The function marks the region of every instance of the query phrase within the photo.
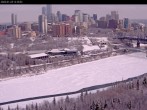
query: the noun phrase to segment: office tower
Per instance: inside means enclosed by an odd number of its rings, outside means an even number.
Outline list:
[[[100,17],[99,20],[102,21],[106,21],[106,17]]]
[[[31,31],[31,23],[27,22],[23,22],[25,23],[22,23],[18,26],[22,28],[20,29],[23,31]]]
[[[124,18],[124,28],[128,29],[129,27],[129,19],[128,18]]]
[[[15,15],[15,25],[17,25],[17,15]]]
[[[119,20],[119,15],[117,11],[111,11],[111,19],[118,20]]]
[[[39,29],[39,24],[37,23],[32,23],[31,26],[32,31],[38,31]]]
[[[114,29],[116,29],[118,25],[118,21],[113,19],[112,19],[110,20],[109,21],[109,26],[107,27]]]
[[[74,20],[76,23],[79,22],[79,16],[78,15],[74,15]]]
[[[124,21],[123,20],[119,20],[118,25],[119,30],[120,29],[124,28]]]
[[[47,13],[46,10],[47,12],[46,7],[42,7],[42,14],[47,15]]]
[[[39,28],[39,32],[42,33],[46,34],[47,32],[47,17],[44,15],[39,15],[38,20]]]
[[[16,16],[13,12],[11,15],[11,21],[12,25],[17,25],[17,14]]]
[[[14,26],[14,34],[15,38],[20,38],[21,36],[21,28],[17,26]]]
[[[84,13],[83,16],[83,22],[88,22],[89,21],[88,16],[89,15]]]
[[[54,24],[52,30],[53,28],[53,36],[58,37],[63,37],[70,36],[72,33],[72,29],[70,24],[66,23],[57,23],[59,24]]]
[[[81,10],[75,10],[75,14],[73,15],[78,16],[77,22],[83,22],[83,12],[82,14]]]
[[[91,24],[95,24],[97,22],[92,18],[94,17],[90,17],[89,19]]]
[[[17,26],[14,26],[8,29],[8,35],[11,37],[20,38],[21,36],[21,28]]]
[[[111,15],[110,14],[106,14],[106,20],[108,23],[110,19],[111,21]]]
[[[57,21],[57,17],[54,13],[50,14],[52,15],[52,22],[56,22]]]
[[[52,19],[52,5],[48,4],[46,8],[47,9],[46,13],[47,11],[47,22],[49,23],[53,22]]]
[[[107,22],[103,20],[98,20],[97,22],[98,28],[107,28]]]
[[[111,15],[110,14],[106,14],[106,16],[107,28],[109,25],[109,20],[111,20]]]
[[[67,14],[62,14],[62,21],[68,21],[70,19],[69,16],[65,15]]]
[[[62,15],[60,11],[57,11],[57,17],[59,22],[63,21],[62,20]]]
[[[93,18],[96,22],[97,18],[97,14],[93,14]]]

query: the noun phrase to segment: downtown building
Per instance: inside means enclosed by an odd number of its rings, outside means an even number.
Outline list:
[[[108,28],[115,29],[118,27],[118,20],[112,19],[108,21],[110,22],[109,23]]]
[[[52,11],[52,5],[48,4],[46,7],[47,22],[50,23],[54,22],[53,21],[53,17],[51,16],[53,16]]]
[[[47,15],[47,11],[46,7],[42,7],[42,13],[43,15]]]
[[[39,15],[38,20],[38,25],[39,23],[38,29],[41,34],[47,34],[48,30],[47,29],[48,25],[47,27],[48,23],[47,25],[47,17],[44,15]]]
[[[26,22],[19,24],[19,27],[21,27],[21,31],[31,31],[32,30],[31,27],[31,23],[27,22]]]
[[[63,21],[62,20],[62,15],[60,11],[57,11],[57,17],[59,22]]]
[[[21,28],[15,25],[12,27],[7,29],[7,34],[9,37],[13,37],[19,39],[17,38],[21,38]]]
[[[72,35],[72,28],[70,24],[68,23],[55,23],[57,24],[53,24],[52,29],[52,33],[54,37],[67,37],[71,35]]]
[[[11,15],[11,21],[12,25],[17,25],[17,15],[13,13]]]
[[[129,19],[128,18],[124,18],[124,27],[125,29],[129,29]]]
[[[119,16],[118,11],[111,11],[111,19],[117,20],[118,21],[119,20]]]
[[[82,14],[81,10],[75,10],[75,15],[74,13],[75,17],[75,22],[83,22],[83,12]]]
[[[97,18],[97,14],[93,14],[93,18],[96,22]]]

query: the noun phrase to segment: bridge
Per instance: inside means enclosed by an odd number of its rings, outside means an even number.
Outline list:
[[[122,37],[118,36],[113,39],[120,39],[125,40],[123,39],[131,40],[144,41],[147,43],[147,37],[143,37],[131,36],[120,36]]]
[[[140,47],[140,43],[145,44],[147,44],[147,37],[143,37],[131,36],[117,36],[112,39],[118,39],[123,40],[127,39],[126,40],[134,41],[132,40],[137,41],[137,47]]]

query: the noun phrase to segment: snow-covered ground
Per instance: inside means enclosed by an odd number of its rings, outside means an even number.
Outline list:
[[[134,54],[123,55],[111,57],[99,60],[71,66],[57,69],[55,70],[48,70],[46,74],[36,75],[38,76],[24,77],[18,78],[0,82],[0,102],[4,102],[18,99],[31,97],[61,93],[75,91],[80,89],[86,87],[102,84],[118,81],[131,77],[137,76],[147,72],[147,68],[146,67],[147,63],[147,59],[145,53],[132,53]]]
[[[97,45],[91,46],[87,45],[83,45],[83,52],[95,50],[100,50],[100,49]]]

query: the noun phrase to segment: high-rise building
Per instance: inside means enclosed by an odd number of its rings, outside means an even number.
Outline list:
[[[129,27],[129,19],[128,18],[124,18],[124,28],[128,29]]]
[[[106,21],[106,17],[100,17],[99,20],[102,21]]]
[[[111,19],[118,20],[119,20],[119,15],[117,11],[111,11]]]
[[[84,13],[83,16],[83,22],[88,22],[89,21],[88,16],[89,15]]]
[[[12,25],[17,25],[17,14],[16,16],[13,12],[11,15],[11,21]]]
[[[83,12],[82,14],[81,10],[75,10],[75,14],[73,15],[78,16],[77,22],[83,22]]]
[[[57,11],[57,17],[59,22],[63,21],[62,20],[62,15],[60,11]]]
[[[107,28],[107,22],[103,20],[99,20],[97,21],[98,27],[99,28]]]
[[[106,14],[106,20],[108,23],[110,19],[111,21],[111,15],[110,14]]]
[[[76,23],[79,22],[79,16],[78,15],[74,15],[74,20]]]
[[[97,18],[97,14],[93,14],[93,18],[96,22]]]
[[[18,26],[22,28],[20,29],[23,31],[31,31],[31,23],[27,22],[23,22],[25,23],[22,23]]]
[[[118,21],[113,19],[111,19],[110,21],[109,19],[109,24],[108,28],[116,29],[118,25]]]
[[[48,4],[46,8],[47,8],[47,12],[46,10],[47,14],[47,22],[49,23],[53,22],[52,19],[52,5]]]
[[[120,29],[124,28],[124,21],[123,20],[119,20],[118,25],[119,30]]]
[[[10,37],[21,38],[21,28],[17,26],[14,26],[8,29],[8,34]]]
[[[39,24],[37,23],[32,23],[31,26],[32,31],[36,31],[36,33],[39,29]]]
[[[39,15],[38,19],[39,29],[40,34],[41,33],[45,33],[46,35],[47,31],[47,17],[44,15]]]
[[[47,12],[46,7],[42,7],[42,14],[47,15],[47,13],[46,10]]]
[[[59,24],[54,24],[52,30],[53,28],[53,36],[58,37],[63,37],[70,36],[72,33],[72,29],[70,24],[66,23],[57,23]]]
[[[70,17],[65,14],[62,14],[62,21],[69,21],[70,19]]]
[[[57,22],[57,17],[53,12],[52,15],[52,22]]]

